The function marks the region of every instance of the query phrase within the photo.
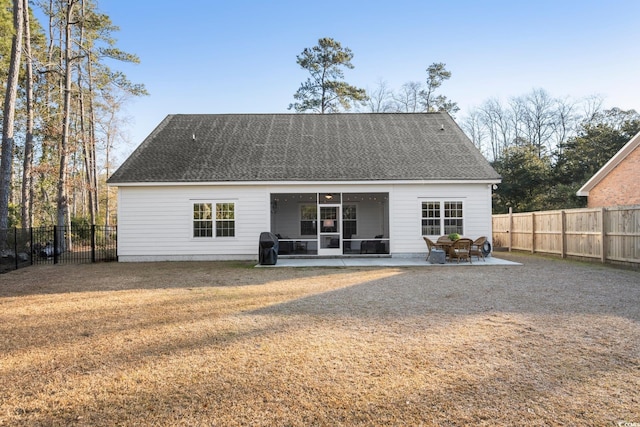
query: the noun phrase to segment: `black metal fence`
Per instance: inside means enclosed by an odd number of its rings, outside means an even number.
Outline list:
[[[113,226],[80,226],[64,227],[50,226],[26,229],[16,228],[5,230],[0,230],[0,273],[36,264],[75,264],[113,261],[117,261],[117,227]]]

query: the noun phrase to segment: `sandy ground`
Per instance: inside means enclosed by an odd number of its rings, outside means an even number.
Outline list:
[[[443,268],[406,267],[290,268],[259,269],[244,263],[162,263],[37,266],[0,275],[0,425],[194,425],[198,426],[273,425],[283,426],[422,425],[460,426],[467,425],[640,425],[640,272],[536,256],[499,253],[501,257],[523,265]]]

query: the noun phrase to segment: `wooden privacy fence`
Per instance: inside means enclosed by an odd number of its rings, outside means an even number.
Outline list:
[[[640,266],[640,205],[635,206],[595,208],[547,211],[493,215],[493,244],[495,248],[504,248],[542,253],[557,254],[563,257],[569,256],[596,259],[602,262],[629,263]]]

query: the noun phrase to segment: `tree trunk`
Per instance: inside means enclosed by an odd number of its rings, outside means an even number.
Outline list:
[[[68,0],[67,5],[65,26],[64,49],[63,59],[64,71],[64,92],[63,115],[62,132],[60,148],[60,164],[58,184],[57,209],[57,224],[61,233],[67,223],[68,209],[68,196],[67,191],[68,169],[67,161],[68,153],[70,125],[71,105],[72,58],[72,24],[71,19],[73,14],[74,0]],[[63,247],[55,249],[63,252],[66,247],[63,239],[58,239],[58,241]]]
[[[26,136],[24,152],[22,190],[22,208],[21,212],[22,222],[22,228],[26,229],[31,227],[32,219],[32,200],[33,196],[32,185],[33,153],[33,131],[34,121],[33,98],[33,73],[31,45],[30,40],[30,22],[29,15],[28,0],[22,0],[24,3],[23,13],[24,17],[24,37],[26,60],[26,98],[27,120]]]
[[[91,117],[87,121],[87,114],[85,106],[85,93],[82,82],[82,62],[78,60],[77,67],[77,83],[79,94],[79,109],[80,133],[82,140],[82,152],[83,164],[85,172],[86,188],[86,192],[88,200],[86,207],[88,207],[91,225],[95,224],[96,211],[94,202],[96,185],[93,179],[93,171],[95,167],[93,159],[93,152],[91,149],[92,134],[91,129],[92,128]],[[92,86],[90,69],[91,57],[90,53],[86,51],[88,70],[87,82],[88,88],[88,99],[89,105],[91,105],[92,93]],[[81,19],[80,27],[79,42],[79,56],[83,55],[82,50],[84,42],[84,26]],[[84,16],[84,1],[80,0],[81,15]]]
[[[3,124],[2,143],[0,167],[0,231],[4,230],[0,236],[0,248],[4,248],[7,242],[6,235],[6,231],[8,227],[8,208],[11,190],[11,181],[13,157],[14,139],[14,124],[18,82],[22,48],[23,30],[23,0],[13,0],[13,14],[15,33],[13,37],[9,73],[7,81],[6,92],[3,113]]]
[[[88,56],[87,66],[89,97],[88,103],[89,115],[88,148],[87,149],[90,161],[89,178],[91,185],[90,189],[91,193],[90,199],[92,214],[92,224],[95,224],[95,219],[100,211],[99,207],[98,188],[97,158],[96,147],[96,117],[94,104],[95,96],[93,82],[93,72],[92,63],[93,59],[90,54]]]

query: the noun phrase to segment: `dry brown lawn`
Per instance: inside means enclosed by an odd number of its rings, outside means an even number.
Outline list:
[[[518,260],[523,266],[392,268],[256,268],[240,263],[159,263],[38,266],[0,275],[0,425],[57,426],[168,425],[201,426],[413,426],[522,425],[527,426],[640,425],[640,272],[548,258],[500,253],[500,257]]]

